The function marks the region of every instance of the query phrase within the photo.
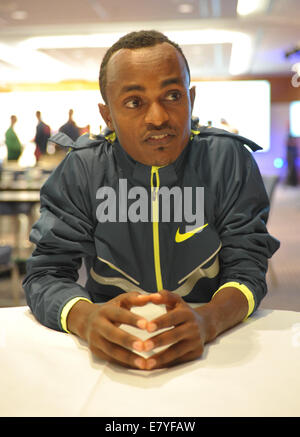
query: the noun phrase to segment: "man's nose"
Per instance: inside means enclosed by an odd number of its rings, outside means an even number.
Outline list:
[[[157,102],[153,102],[149,107],[145,117],[145,120],[146,124],[152,125],[158,127],[163,125],[169,120],[169,116],[167,111],[165,109],[161,104]]]

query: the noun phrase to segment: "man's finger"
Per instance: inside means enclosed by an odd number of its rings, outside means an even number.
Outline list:
[[[147,370],[151,370],[157,368],[164,367],[168,367],[168,368],[179,365],[180,364],[186,363],[190,361],[194,361],[197,359],[201,358],[202,352],[203,354],[203,349],[195,349],[185,354],[171,362],[167,364],[163,365],[157,364],[157,363],[152,357],[153,361],[154,362],[146,363]],[[156,366],[158,367],[153,367]]]
[[[183,340],[156,354],[147,359],[146,364],[146,369],[150,370],[159,368],[170,367],[176,363],[188,361],[190,359],[194,359],[200,356],[203,352],[203,346],[199,346],[195,349],[195,342],[192,340]]]
[[[194,332],[193,328],[189,329],[189,325],[181,324],[181,325],[163,332],[151,337],[144,342],[144,350],[149,351],[161,347],[173,344],[193,337]]]
[[[131,325],[140,329],[146,329],[147,325],[147,320],[141,316],[133,312],[128,309],[121,306],[115,305],[108,305],[102,308],[103,309],[102,314],[104,316],[112,322],[114,323]]]
[[[158,330],[172,327],[188,321],[191,319],[191,310],[188,306],[184,306],[179,309],[173,309],[162,315],[150,321],[147,326],[147,330],[150,332],[158,331]]]
[[[147,304],[149,302],[151,302],[151,295],[141,294],[138,292],[127,292],[129,293],[125,293],[120,296],[118,296],[117,302],[123,307],[129,309],[133,307],[134,306],[143,306]]]
[[[94,344],[90,346],[91,352],[101,359],[118,364],[124,366],[128,367],[142,370],[146,369],[146,360],[142,357],[128,350],[117,345],[111,343],[104,338],[100,338],[97,346]]]
[[[150,302],[154,304],[163,304],[173,306],[182,301],[180,296],[177,295],[167,290],[160,290],[159,292],[147,294],[148,295],[139,295],[138,298],[141,302],[145,300],[146,298],[146,303]]]
[[[106,316],[108,318],[102,317],[101,322],[97,325],[95,330],[91,334],[93,343],[95,343],[100,347],[99,341],[97,341],[98,337],[100,340],[103,336],[107,341],[116,344],[129,349],[134,349],[139,352],[141,352],[144,350],[143,343],[141,339],[135,336],[116,326],[113,322],[115,321],[119,324],[125,324],[134,326],[138,326],[139,323],[138,316],[134,317],[134,314],[130,315],[120,316],[124,312],[130,313],[130,311],[122,309],[123,310],[116,315],[112,309],[111,315],[109,310],[107,311]],[[139,319],[141,320],[147,323],[144,319]]]
[[[182,302],[182,298],[178,295],[167,290],[161,290],[157,293],[162,296],[162,302],[163,304],[173,306],[181,302]]]

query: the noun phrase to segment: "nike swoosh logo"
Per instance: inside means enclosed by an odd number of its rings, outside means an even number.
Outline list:
[[[180,233],[179,227],[177,230],[175,238],[175,242],[179,243],[184,241],[190,238],[195,234],[204,228],[209,224],[207,222],[206,224],[197,228],[196,228],[189,232],[184,233]]]

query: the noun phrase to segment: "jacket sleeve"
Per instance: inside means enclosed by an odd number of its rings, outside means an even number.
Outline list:
[[[256,310],[267,291],[266,276],[268,260],[279,247],[279,242],[269,234],[266,226],[269,212],[269,201],[259,169],[251,153],[240,143],[235,141],[225,161],[225,171],[218,170],[218,165],[222,165],[218,159],[215,170],[217,175],[221,175],[217,183],[216,216],[215,224],[222,242],[222,248],[220,252],[220,269],[221,273],[220,288],[225,284],[232,285],[236,282],[237,287],[245,294],[251,304],[251,310],[248,315]]]
[[[79,269],[83,258],[87,256],[93,256],[95,252],[93,236],[94,224],[92,220],[92,204],[90,196],[88,170],[84,162],[76,151],[71,151],[54,171],[41,189],[41,204],[40,217],[31,230],[30,239],[36,246],[26,266],[26,275],[23,282],[24,289],[28,305],[37,319],[46,326],[58,330],[64,330],[61,321],[61,311],[73,298],[80,297],[91,300],[91,298],[85,289],[77,283]]]

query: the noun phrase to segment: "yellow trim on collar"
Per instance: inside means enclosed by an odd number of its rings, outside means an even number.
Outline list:
[[[89,302],[92,303],[89,299],[82,297],[77,297],[73,298],[66,303],[61,312],[61,324],[62,328],[65,332],[70,333],[67,328],[67,317],[69,313],[69,312],[75,303],[76,303],[80,300],[84,300]]]
[[[113,143],[116,139],[116,134],[114,131],[112,132],[106,136],[105,135],[105,139],[109,141],[111,143]]]
[[[228,282],[224,284],[213,294],[212,298],[214,297],[216,293],[225,288],[232,287],[239,289],[245,296],[247,298],[248,304],[248,312],[244,320],[245,320],[251,315],[253,311],[255,306],[255,302],[253,294],[246,285],[236,282]]]

